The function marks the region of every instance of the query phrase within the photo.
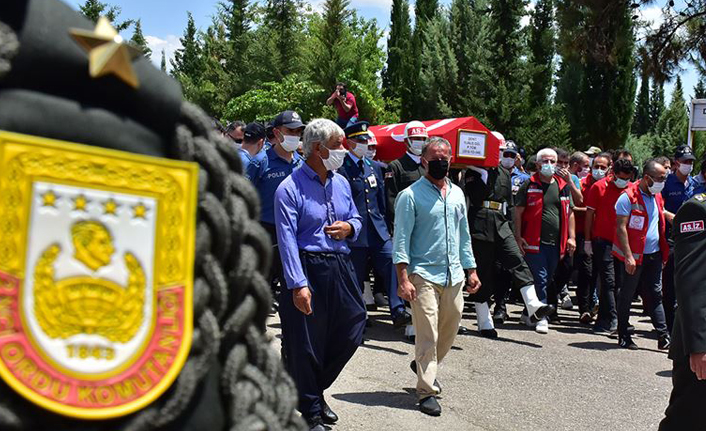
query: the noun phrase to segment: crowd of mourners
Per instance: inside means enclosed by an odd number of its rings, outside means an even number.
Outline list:
[[[320,118],[305,124],[295,111],[284,111],[267,124],[234,122],[221,130],[240,152],[244,173],[260,195],[262,227],[271,235],[274,255],[270,281],[282,323],[282,351],[284,363],[298,386],[300,411],[314,430],[338,421],[323,396],[361,343],[370,310],[388,309],[393,328],[415,343],[415,358],[409,366],[416,375],[420,411],[439,416],[437,365],[449,351],[456,335],[473,331],[460,325],[464,306],[475,308],[478,335],[491,339],[498,338],[497,328],[512,320],[505,304],[515,301],[524,306],[520,321],[544,335],[561,322],[557,309],[576,310],[580,323],[617,340],[616,347],[637,350],[630,318],[633,302],[641,299],[643,313],[649,316],[658,336],[657,349],[668,350],[676,306],[673,247],[670,232],[674,214],[687,199],[706,190],[706,162],[702,161],[694,173],[695,157],[689,147],[681,144],[672,156],[656,157],[636,167],[629,150],[601,150],[598,146],[571,153],[563,148],[544,148],[528,158],[523,149],[497,132],[491,132],[501,142],[498,167],[451,167],[452,147],[444,138],[430,137],[424,124],[416,120],[406,124],[404,136],[405,155],[389,164],[376,160],[377,141],[367,122],[357,120],[357,107],[352,118],[341,118],[356,101],[339,86],[329,101],[343,105],[337,123]],[[573,299],[568,286],[576,286]]]

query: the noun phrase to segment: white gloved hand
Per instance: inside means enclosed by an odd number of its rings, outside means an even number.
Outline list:
[[[584,244],[584,251],[588,256],[592,256],[593,254],[592,245],[591,241],[585,241]]]

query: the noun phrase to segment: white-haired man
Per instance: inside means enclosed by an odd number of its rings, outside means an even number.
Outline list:
[[[425,176],[400,193],[396,202],[395,229],[393,243],[393,260],[397,271],[399,296],[411,302],[413,323],[416,332],[415,347],[415,360],[409,365],[418,375],[417,390],[420,411],[436,417],[441,414],[441,409],[435,397],[441,391],[436,379],[437,365],[449,352],[459,328],[463,309],[462,289],[465,285],[469,293],[477,293],[481,283],[476,274],[476,265],[473,254],[464,192],[447,178],[451,155],[451,148],[448,141],[438,136],[425,143],[421,156],[426,172]]]
[[[571,187],[568,182],[556,175],[557,153],[552,149],[546,148],[539,151],[537,155],[538,171],[518,190],[515,212],[515,235],[519,248],[525,255],[525,259],[532,272],[538,297],[542,302],[547,303],[547,287],[552,278],[559,261],[566,253],[573,254],[576,248],[574,218],[572,207]],[[536,331],[540,333],[548,333],[548,321],[545,316],[536,323]]]
[[[307,126],[303,134],[303,148],[305,163],[282,182],[275,193],[275,221],[286,286],[281,292],[279,310],[282,322],[283,344],[287,367],[297,386],[299,397],[299,409],[312,430],[324,430],[324,424],[332,424],[339,419],[324,400],[323,393],[335,380],[361,343],[366,317],[365,307],[350,256],[349,241],[355,241],[361,230],[361,218],[352,199],[350,186],[345,178],[335,172],[342,165],[347,152],[343,146],[343,130],[330,120],[316,119]]]

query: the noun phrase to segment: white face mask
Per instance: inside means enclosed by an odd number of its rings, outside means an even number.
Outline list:
[[[354,148],[351,150],[354,155],[359,158],[362,158],[366,156],[368,149],[368,144],[356,143]]]
[[[661,193],[664,188],[665,184],[665,182],[653,182],[653,186],[648,187],[649,192],[653,195],[657,195],[657,194]]]
[[[623,189],[627,187],[629,183],[629,180],[617,178],[615,180],[615,184],[617,188]]]
[[[283,135],[283,140],[281,143],[282,148],[286,151],[289,152],[293,152],[298,149],[300,144],[300,140],[298,136]]]
[[[234,141],[234,146],[236,149],[237,150],[241,150],[242,148],[242,143],[235,143]]]
[[[502,157],[501,160],[501,164],[504,168],[509,169],[511,169],[515,164],[515,160],[514,158],[506,157]]]
[[[419,156],[422,154],[422,150],[424,145],[426,141],[425,139],[409,139],[409,149],[412,154]]]
[[[589,168],[587,167],[578,172],[578,174],[577,176],[581,179],[586,178],[589,174],[591,172]]]
[[[693,170],[693,164],[687,164],[681,163],[683,164],[680,164],[678,169],[681,174],[686,176],[690,174]]]
[[[376,153],[376,149],[374,148],[372,149],[368,148],[368,149],[366,152],[366,157],[372,160],[375,157]]]
[[[546,177],[550,177],[554,175],[556,170],[556,166],[549,163],[546,163],[541,165],[541,174]]]
[[[326,159],[322,159],[324,165],[328,171],[335,171],[340,168],[343,164],[348,150],[343,149],[337,150],[333,150],[329,149],[329,157]]]
[[[592,177],[596,180],[600,180],[606,177],[607,172],[606,170],[598,169],[593,169],[592,172]]]

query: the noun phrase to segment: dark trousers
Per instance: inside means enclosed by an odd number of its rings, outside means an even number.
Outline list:
[[[593,276],[592,283],[600,278],[599,308],[596,322],[596,326],[605,329],[612,330],[616,328],[617,324],[617,290],[615,276],[615,270],[614,259],[612,255],[612,242],[597,238],[592,241],[593,257]]]
[[[670,246],[669,260],[663,270],[662,283],[663,303],[667,326],[670,334],[672,332],[677,305],[674,281],[674,259],[673,246]]]
[[[262,222],[261,225],[267,231],[271,238],[273,250],[271,268],[269,276],[270,283],[273,294],[276,295],[278,290],[278,282],[282,287],[282,289],[286,289],[283,273],[283,269],[278,248],[278,243],[275,225]]]
[[[477,274],[482,283],[479,292],[468,297],[468,301],[482,303],[488,301],[493,293],[498,298],[500,294],[505,295],[507,285],[503,292],[493,291],[494,287],[500,284],[496,282],[496,261],[511,273],[514,285],[518,288],[533,284],[532,275],[520,252],[514,237],[509,236],[503,239],[497,237],[495,242],[472,239],[472,246],[477,266]]]
[[[577,289],[577,294],[579,313],[590,312],[595,304],[593,302],[593,296],[596,289],[596,281],[592,275],[593,270],[592,265],[592,257],[586,254],[584,249],[585,239],[584,234],[577,234],[576,240],[577,244],[577,248],[574,257],[574,267],[578,270]]]
[[[558,311],[558,299],[565,287],[570,283],[573,270],[573,264],[574,260],[572,256],[566,253],[563,258],[559,260],[555,271],[547,290],[548,294],[548,303],[555,306]]]
[[[324,390],[330,387],[362,342],[366,316],[365,306],[353,267],[348,255],[315,253],[301,253],[302,266],[308,281],[311,294],[312,315],[306,316],[294,306],[292,290],[283,288],[280,294],[280,306],[279,311],[282,323],[283,347],[286,358],[286,366],[297,387],[299,399],[299,410],[305,418],[320,415],[323,407],[322,399]]]
[[[665,417],[660,424],[659,431],[702,431],[704,428],[703,409],[706,404],[706,380],[699,381],[696,376],[691,370],[688,356],[674,361],[673,366],[672,378],[673,386],[668,407],[665,412]]]
[[[403,311],[405,307],[403,302],[399,297],[397,293],[397,280],[396,271],[392,261],[392,240],[383,241],[377,234],[373,234],[371,242],[369,239],[369,247],[352,247],[350,256],[356,273],[358,283],[361,288],[368,275],[369,261],[375,270],[376,277],[376,284],[380,284],[388,294],[390,309],[393,318]]]
[[[620,286],[618,294],[618,329],[620,336],[627,336],[629,323],[630,310],[638,285],[642,285],[643,304],[646,308],[652,320],[653,325],[660,335],[668,335],[664,310],[662,303],[662,289],[661,285],[662,265],[662,257],[660,252],[644,255],[641,265],[637,266],[635,273],[631,275],[626,272],[624,262],[617,260],[616,277]]]

